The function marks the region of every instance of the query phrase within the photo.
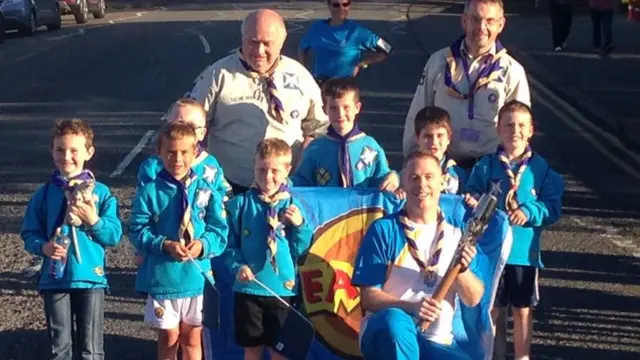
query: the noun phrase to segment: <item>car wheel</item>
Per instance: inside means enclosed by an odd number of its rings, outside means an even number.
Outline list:
[[[61,28],[62,21],[61,16],[61,11],[59,7],[59,5],[57,5],[54,10],[55,12],[54,19],[53,23],[47,25],[48,30],[52,31],[57,30]]]
[[[84,0],[80,2],[80,5],[74,13],[74,16],[77,24],[85,24],[88,20],[88,10],[87,5],[85,0]]]
[[[37,20],[36,16],[35,11],[33,8],[30,13],[28,24],[23,25],[19,30],[20,34],[28,36],[32,36],[36,33],[38,25],[37,24]]]
[[[106,13],[106,7],[105,0],[101,0],[99,4],[99,9],[93,12],[93,17],[96,19],[101,19],[105,17]]]

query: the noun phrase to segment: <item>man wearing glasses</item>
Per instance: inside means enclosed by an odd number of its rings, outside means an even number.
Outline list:
[[[313,23],[299,45],[299,59],[305,66],[310,67],[311,52],[314,59],[311,72],[316,80],[320,83],[335,77],[356,77],[362,70],[375,63],[383,61],[390,55],[392,48],[385,40],[356,22],[347,18],[350,9],[352,4],[352,0],[326,0],[332,17]]]
[[[414,119],[419,110],[427,106],[438,106],[449,112],[453,129],[453,137],[448,151],[461,167],[469,170],[478,158],[494,152],[499,142],[496,127],[498,111],[503,104],[511,100],[517,100],[530,105],[530,95],[528,82],[523,67],[507,53],[505,49],[497,39],[505,24],[503,0],[467,0],[462,17],[462,27],[465,34],[449,47],[439,50],[428,59],[412,101],[405,123],[403,142],[403,152],[405,156],[416,148],[414,132]]]

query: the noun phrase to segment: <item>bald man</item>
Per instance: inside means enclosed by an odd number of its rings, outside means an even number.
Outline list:
[[[189,97],[203,104],[207,112],[208,126],[208,151],[218,159],[224,170],[228,180],[236,194],[245,192],[253,182],[253,158],[257,144],[265,138],[280,138],[294,148],[294,158],[313,138],[325,133],[328,125],[328,120],[322,108],[321,92],[313,77],[303,65],[281,53],[287,34],[283,18],[275,11],[263,9],[250,13],[244,20],[241,27],[242,45],[238,51],[210,65],[198,76]]]

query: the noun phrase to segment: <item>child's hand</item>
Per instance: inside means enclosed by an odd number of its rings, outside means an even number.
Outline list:
[[[93,226],[98,222],[99,218],[97,212],[97,208],[94,202],[87,203],[83,202],[73,202],[69,204],[70,212],[75,215],[84,223],[89,226]]]
[[[509,212],[509,220],[513,226],[514,225],[519,226],[523,226],[528,220],[527,216],[524,213],[521,209],[517,209],[517,210]]]
[[[284,220],[288,222],[292,225],[296,227],[300,226],[303,222],[302,214],[301,213],[297,206],[293,205],[291,205],[284,211],[283,216]]]
[[[476,199],[471,195],[467,193],[468,194],[464,194],[464,200],[466,204],[472,208],[474,208],[477,206],[478,202],[478,200]]]
[[[406,199],[406,193],[403,189],[399,188],[394,192],[395,195],[398,199],[402,200]]]
[[[240,268],[236,274],[236,279],[240,282],[245,283],[253,280],[255,277],[251,269],[246,265],[245,265]]]
[[[51,242],[47,242],[42,246],[42,250],[43,254],[50,258],[54,260],[59,260],[65,257],[67,253],[66,249],[60,245],[55,243],[56,242],[49,241]]]
[[[186,246],[187,251],[190,256],[194,259],[198,258],[201,255],[203,248],[202,242],[199,240],[193,240],[191,243]]]
[[[163,250],[171,256],[176,260],[181,262],[188,259],[187,253],[188,253],[187,248],[178,241],[165,240],[163,243]]]
[[[379,185],[379,190],[383,191],[392,192],[399,188],[399,182],[400,182],[398,174],[394,171],[391,171],[383,180],[380,186]]]

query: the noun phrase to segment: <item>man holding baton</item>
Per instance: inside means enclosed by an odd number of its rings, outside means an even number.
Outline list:
[[[453,259],[462,235],[461,224],[448,224],[439,206],[442,183],[442,171],[438,160],[432,155],[420,152],[414,152],[407,156],[402,173],[406,191],[406,203],[402,211],[377,220],[371,224],[364,238],[356,260],[352,284],[361,287],[361,302],[367,314],[361,325],[360,346],[364,359],[391,359],[404,360],[427,359],[471,359],[456,344],[453,338],[452,324],[457,296],[466,305],[472,307],[479,303],[484,293],[484,285],[468,267],[477,252],[474,246],[462,247],[460,259],[462,269],[442,302],[431,299]],[[462,220],[465,209],[462,205],[451,208],[455,213],[445,217]],[[428,326],[422,326],[426,321]]]

